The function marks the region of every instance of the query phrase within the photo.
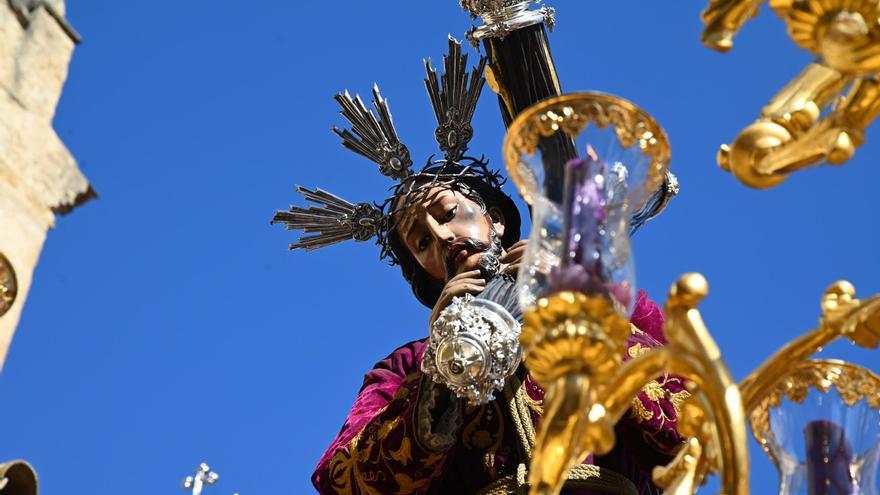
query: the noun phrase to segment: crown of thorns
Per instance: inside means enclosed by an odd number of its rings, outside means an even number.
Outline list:
[[[439,187],[445,187],[469,193],[476,182],[498,190],[505,181],[497,171],[490,170],[485,158],[465,156],[473,133],[471,121],[484,84],[485,57],[481,57],[475,67],[467,71],[467,55],[462,53],[460,42],[450,36],[448,54],[443,57],[444,72],[439,78],[429,59],[425,61],[426,76],[425,83],[438,125],[434,135],[444,159],[436,159],[433,154],[418,172],[413,172],[409,148],[400,141],[393,123],[387,100],[382,97],[376,84],[372,91],[372,105],[376,113],[367,108],[359,96],[353,97],[346,91],[333,97],[341,106],[340,114],[351,124],[350,129],[332,128],[333,132],[341,138],[343,146],[377,164],[379,172],[397,182],[390,187],[390,196],[382,202],[352,203],[319,188],[309,189],[298,185],[297,190],[311,204],[307,207],[290,206],[288,210],[278,210],[271,222],[284,224],[287,230],[300,230],[305,234],[289,246],[291,250],[302,249],[310,251],[348,240],[364,242],[375,238],[381,248],[381,257],[397,263],[389,238],[401,216],[396,214],[424,201],[429,191]]]

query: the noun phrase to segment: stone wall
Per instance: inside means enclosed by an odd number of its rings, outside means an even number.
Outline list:
[[[53,129],[52,120],[67,75],[68,65],[79,36],[64,19],[64,0],[0,0],[0,250],[10,261],[18,280],[18,296],[8,312],[0,318],[0,367],[1,369],[24,304],[48,229],[52,227],[57,213],[66,213],[96,195],[78,168],[75,160]]]

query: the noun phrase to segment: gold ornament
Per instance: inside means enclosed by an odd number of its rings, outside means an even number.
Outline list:
[[[2,317],[12,306],[17,296],[18,289],[16,275],[10,261],[0,252],[0,317]]]
[[[847,162],[865,141],[864,132],[880,112],[880,83],[877,78],[880,71],[880,0],[770,0],[769,4],[785,22],[790,36],[795,43],[820,58],[808,66],[764,107],[757,121],[742,131],[730,145],[721,145],[717,161],[724,170],[731,172],[743,183],[754,188],[771,188],[784,181],[792,172],[824,162],[835,165]],[[733,37],[747,20],[757,14],[763,0],[713,0],[701,16],[706,26],[702,42],[715,49],[725,52],[731,48]]]

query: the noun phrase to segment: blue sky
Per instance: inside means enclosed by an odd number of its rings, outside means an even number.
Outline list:
[[[7,405],[0,414],[4,427],[0,459],[26,457],[38,468],[44,493],[153,495],[180,492],[179,482],[205,459],[222,475],[210,494],[309,493],[312,468],[341,425],[366,370],[400,344],[426,336],[427,311],[416,302],[397,271],[378,262],[376,248],[368,244],[335,247],[309,254],[286,252],[294,236],[268,224],[274,210],[294,202],[294,185],[321,186],[354,201],[379,199],[388,185],[370,163],[342,149],[328,128],[341,123],[331,96],[342,88],[366,94],[375,80],[389,99],[400,133],[418,160],[434,151],[432,113],[421,81],[423,56],[441,57],[448,32],[461,37],[470,23],[455,1],[306,4],[299,2],[130,2],[83,0],[68,4],[68,18],[86,40],[76,50],[54,124],[101,197],[60,220],[48,238],[0,384]],[[877,126],[849,165],[800,172],[774,191],[750,191],[715,165],[716,148],[757,117],[760,107],[811,59],[788,40],[781,22],[768,10],[743,30],[731,54],[718,54],[699,45],[701,2],[560,1],[552,48],[565,91],[595,89],[624,96],[651,112],[666,129],[673,146],[672,168],[681,180],[682,192],[665,214],[637,233],[635,244],[639,283],[659,302],[678,274],[698,270],[707,276],[712,291],[701,309],[735,376],[741,379],[777,347],[816,324],[822,290],[838,278],[852,281],[862,296],[880,292],[876,197],[880,143]],[[477,111],[472,150],[484,153],[499,167],[503,130],[494,98],[487,91]],[[753,493],[775,491],[777,474],[757,447],[752,449]],[[880,371],[876,355],[840,342],[822,354],[857,361]]]

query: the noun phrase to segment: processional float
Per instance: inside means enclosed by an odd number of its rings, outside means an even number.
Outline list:
[[[532,212],[532,231],[517,285],[524,316],[519,340],[527,369],[546,390],[543,421],[532,454],[528,478],[531,494],[556,494],[563,488],[569,470],[590,455],[608,453],[615,444],[614,427],[643,387],[666,372],[685,377],[692,397],[681,405],[680,432],[688,439],[670,464],[654,470],[653,478],[666,494],[694,494],[710,474],[718,474],[725,495],[749,494],[749,466],[746,421],[780,472],[779,494],[875,494],[880,441],[880,377],[866,369],[843,361],[810,359],[819,349],[840,338],[873,350],[880,341],[880,295],[859,300],[851,283],[835,282],[823,293],[818,326],[787,344],[741,382],[735,382],[697,307],[708,294],[708,282],[698,273],[685,274],[672,284],[665,306],[667,345],[624,360],[626,343],[633,330],[628,318],[636,288],[629,237],[631,218],[656,214],[678,188],[668,172],[670,148],[665,132],[651,116],[627,100],[602,93],[562,94],[555,76],[542,22],[552,25],[552,10],[519,0],[465,1],[461,4],[484,23],[471,31],[471,39],[488,51],[487,81],[499,97],[508,130],[503,149],[506,168]],[[786,19],[795,41],[823,57],[780,93],[758,120],[719,153],[719,163],[751,187],[771,187],[793,171],[823,161],[843,163],[863,140],[862,131],[878,113],[878,84],[873,75],[880,67],[880,3],[876,0],[771,0],[771,6]],[[706,44],[721,50],[730,49],[732,36],[762,1],[717,0],[704,12]],[[555,84],[545,85],[542,100],[530,106],[520,105],[509,81],[520,71],[537,70]],[[526,38],[547,55],[540,66],[505,56],[504,43],[522,43]],[[464,369],[452,358],[436,364],[448,377]],[[849,85],[851,89],[845,98],[838,94]]]

